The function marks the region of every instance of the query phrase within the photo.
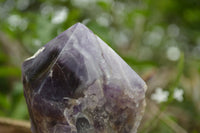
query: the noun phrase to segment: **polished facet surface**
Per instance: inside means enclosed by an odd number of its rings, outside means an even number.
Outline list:
[[[22,66],[24,90],[24,93],[29,111],[33,133],[136,133],[144,111],[146,86],[143,80],[102,40],[91,32],[88,28],[81,24],[77,23],[41,48],[35,55],[25,60]]]

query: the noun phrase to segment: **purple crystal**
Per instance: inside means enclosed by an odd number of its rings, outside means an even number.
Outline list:
[[[25,60],[22,66],[24,91],[25,96],[30,116],[33,133],[136,133],[144,111],[146,86],[143,80],[103,41],[97,36],[92,33],[88,28],[81,24],[77,23],[67,30],[62,33],[43,47],[33,56]]]

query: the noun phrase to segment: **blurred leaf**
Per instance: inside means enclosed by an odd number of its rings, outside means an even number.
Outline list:
[[[163,122],[159,122],[158,124],[160,125],[158,126],[153,130],[150,132],[155,133],[176,133],[174,131]]]
[[[110,10],[110,6],[108,2],[102,1],[98,1],[97,3],[103,10],[108,11]]]
[[[178,63],[177,70],[177,76],[175,82],[175,86],[177,86],[183,73],[184,67],[184,62],[185,64],[184,57],[184,53],[181,53],[181,55]]]
[[[5,55],[7,54],[1,53],[1,50],[0,52],[0,64],[5,63],[7,61],[8,57]]]
[[[66,22],[64,26],[66,30],[66,26],[69,27],[74,24],[78,22],[81,16],[81,11],[78,9],[74,8],[70,10],[70,14],[69,14]]]
[[[15,108],[12,109],[11,117],[19,119],[27,119],[28,118],[28,114],[27,105],[26,105],[24,97],[21,97],[18,101],[18,102],[14,104],[16,104]]]
[[[15,83],[14,83],[13,87],[14,85],[13,89],[12,94],[13,97],[18,96],[22,96],[23,94],[23,86],[21,82],[17,82]]]
[[[123,59],[130,65],[136,67],[158,67],[158,66],[157,62],[152,61],[150,60],[142,61],[132,58],[134,57],[122,56]]]
[[[10,102],[7,96],[0,93],[0,110],[5,111],[7,112],[10,108],[11,106]],[[4,111],[4,113],[5,113],[5,112]]]
[[[6,66],[0,66],[0,77],[14,77],[12,76],[17,77],[19,77],[21,74],[21,70],[20,69],[16,67]]]

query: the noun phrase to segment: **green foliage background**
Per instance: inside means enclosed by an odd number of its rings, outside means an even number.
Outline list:
[[[200,0],[0,0],[0,116],[21,119],[28,119],[28,114],[23,94],[23,87],[21,81],[21,65],[24,59],[30,56],[34,53],[42,46],[62,32],[77,22],[81,22],[88,26],[93,32],[99,36],[106,42],[146,81],[148,86],[147,95],[147,106],[144,118],[138,131],[144,133],[148,132],[157,133],[178,133],[183,132],[200,133],[200,37]],[[159,104],[152,100],[151,96],[159,86],[170,93],[167,101]],[[181,88],[184,92],[184,99],[181,103],[173,98],[173,93],[175,88]],[[55,22],[55,17],[61,15],[61,20]]]

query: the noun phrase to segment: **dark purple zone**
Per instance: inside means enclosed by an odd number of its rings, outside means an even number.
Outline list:
[[[82,81],[82,79],[86,80],[87,80],[87,71],[84,66],[84,61],[83,57],[79,54],[79,52],[74,49],[70,49],[70,54],[66,52],[63,52],[66,43],[69,38],[66,34],[68,32],[73,32],[73,31],[76,26],[76,25],[64,32],[54,39],[47,44],[46,43],[44,51],[34,59],[29,60],[23,63],[22,69],[23,73],[23,82],[24,84],[28,84],[28,87],[25,86],[26,89],[32,89],[30,90],[36,92],[40,90],[40,93],[44,98],[52,100],[59,101],[63,99],[63,97],[71,97],[71,98],[79,96],[83,94],[75,94],[76,89],[80,85]],[[51,72],[52,69],[52,76],[48,76]],[[56,42],[57,45],[53,44]],[[83,77],[81,80],[80,77]]]
[[[70,31],[72,32],[73,31],[75,27],[73,27],[64,32],[54,39],[48,43],[44,46],[45,48],[42,52],[42,54],[40,54],[34,58],[24,62],[22,66],[22,71],[23,75],[26,75],[28,81],[31,82],[33,81],[42,75],[51,64],[55,61],[59,54],[62,50],[65,45],[65,44],[69,38],[65,34],[65,32]],[[59,45],[55,45],[55,43],[57,44]]]

